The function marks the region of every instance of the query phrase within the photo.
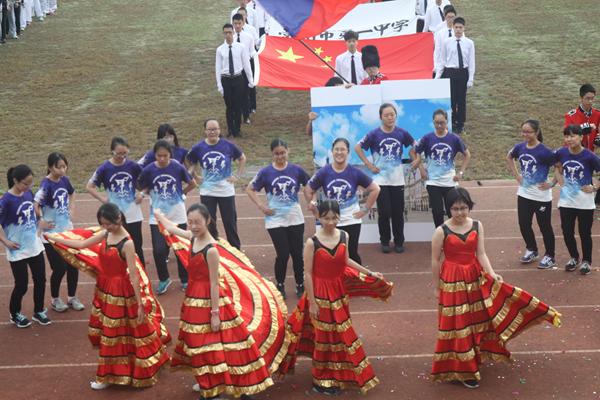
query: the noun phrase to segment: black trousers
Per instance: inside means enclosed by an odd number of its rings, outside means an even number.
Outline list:
[[[358,243],[362,224],[358,223],[359,224],[355,224],[344,226],[338,227],[338,229],[342,230],[348,233],[349,237],[348,245],[347,246],[349,254],[350,259],[351,259],[360,265],[362,265],[362,260],[358,253]]]
[[[217,205],[218,205],[225,230],[227,239],[230,245],[231,245],[239,250],[241,247],[240,239],[237,230],[237,214],[235,204],[235,196],[223,197],[207,196],[205,195],[200,197],[200,202],[206,205],[213,219],[217,222]]]
[[[263,27],[261,28],[259,28],[259,38],[263,35],[265,34],[265,28]]]
[[[277,254],[275,261],[275,274],[277,283],[285,283],[287,268],[287,263],[291,254],[293,263],[293,267],[296,284],[302,284],[304,280],[303,239],[304,231],[304,224],[268,229]]]
[[[576,241],[574,234],[575,230],[575,220],[577,219],[578,225],[578,229],[580,237],[583,255],[582,260],[591,263],[592,261],[592,249],[593,245],[591,233],[594,217],[594,209],[586,210],[561,207],[560,209],[561,225],[565,243],[571,257],[574,258],[579,258],[579,254]]]
[[[452,126],[458,128],[463,128],[466,118],[466,103],[467,85],[469,74],[467,67],[461,70],[454,68],[445,68],[441,78],[449,78],[451,87]]]
[[[51,298],[59,298],[60,286],[63,278],[66,272],[67,278],[67,292],[69,297],[75,297],[78,282],[79,270],[70,264],[56,251],[52,245],[48,243],[44,243],[45,250],[48,261],[52,270],[52,274],[50,278]]]
[[[15,27],[17,35],[20,35],[21,33],[21,24],[20,20],[21,10],[23,6],[21,5],[18,7],[14,7],[14,8]]]
[[[378,224],[381,243],[386,245],[390,242],[392,232],[394,237],[394,242],[396,246],[402,246],[404,243],[404,221],[403,217],[404,209],[404,186],[380,186],[381,190],[377,199],[378,213],[379,213]],[[390,228],[390,217],[391,219],[391,231]]]
[[[455,187],[445,187],[439,186],[427,185],[427,190],[429,194],[429,203],[433,216],[434,223],[436,228],[444,223],[444,204],[446,195]]]
[[[40,312],[44,311],[44,304],[46,277],[45,272],[45,264],[43,251],[39,255],[10,263],[15,282],[15,286],[11,295],[9,308],[10,313],[14,315],[21,312],[22,299],[28,290],[28,274],[27,265],[31,270],[34,287],[33,299],[34,301],[34,313]]]
[[[5,6],[2,11],[2,16],[0,24],[1,37],[2,39],[6,39],[9,30],[8,15],[8,11]]]
[[[418,33],[423,32],[424,24],[424,20],[422,19],[418,19],[417,21],[416,28],[416,32]]]
[[[143,220],[138,222],[130,223],[127,224],[127,231],[131,237],[134,244],[136,253],[144,269],[146,268],[145,259],[143,252],[143,243],[142,226]],[[168,255],[168,248],[166,253]]]
[[[168,253],[168,246],[165,239],[158,226],[159,225],[151,225],[150,224],[154,259],[158,275],[160,281],[164,281],[168,280],[170,276],[166,261],[166,256]],[[182,284],[188,282],[188,272],[177,256],[178,274]],[[184,230],[188,228],[186,224],[179,224],[178,227]]]
[[[543,237],[545,248],[545,253],[553,258],[555,255],[555,237],[551,223],[552,207],[552,202],[542,202],[533,200],[518,196],[518,218],[521,233],[526,244],[527,249],[533,251],[538,251],[535,235],[532,225],[534,213]]]
[[[224,99],[226,106],[226,118],[229,132],[240,132],[241,129],[242,111],[244,100],[244,84],[246,80],[244,72],[239,76],[230,78],[226,77],[222,77],[221,80],[224,92]]]

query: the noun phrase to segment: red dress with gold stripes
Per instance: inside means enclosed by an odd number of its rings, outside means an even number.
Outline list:
[[[222,280],[219,289],[219,315],[221,322],[221,329],[214,333],[211,329],[211,286],[208,267],[206,260],[208,250],[213,247],[219,250],[219,246],[215,243],[208,245],[198,253],[189,252],[189,257],[185,264],[189,274],[189,279],[181,311],[180,329],[173,355],[171,372],[184,371],[194,374],[199,384],[201,394],[205,397],[215,396],[222,392],[239,395],[244,394],[252,395],[259,392],[274,384],[259,348],[262,343],[257,343],[233,304],[230,290],[226,290],[225,284]],[[252,304],[247,304],[252,312],[263,315],[263,310],[253,311]],[[193,238],[189,249],[193,249]],[[246,284],[239,282],[242,288]],[[229,284],[235,284],[235,280]]]
[[[435,354],[430,381],[481,379],[480,373],[481,365],[485,360],[500,361],[512,363],[514,359],[505,346],[508,341],[527,329],[545,321],[560,327],[559,313],[523,290],[512,286],[504,282],[497,282],[490,278],[477,259],[476,253],[478,238],[478,221],[474,220],[471,230],[463,235],[452,232],[446,224],[442,225],[445,236],[443,248],[445,257],[440,274],[439,317],[439,329]]]
[[[312,237],[315,247],[313,266],[313,279],[314,293],[319,309],[319,320],[312,319],[309,310],[309,302],[306,291],[287,323],[287,328],[292,336],[292,343],[288,349],[288,353],[280,367],[280,376],[293,373],[298,355],[304,355],[313,358],[313,383],[322,387],[357,388],[364,393],[379,383],[362,348],[362,343],[353,329],[349,309],[349,297],[346,287],[346,233],[340,230],[340,241],[333,250],[322,245],[316,236]],[[371,296],[387,299],[391,293],[391,286],[382,280],[380,294]],[[369,296],[364,287],[360,292]]]

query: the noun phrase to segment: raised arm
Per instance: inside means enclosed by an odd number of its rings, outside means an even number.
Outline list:
[[[84,240],[65,239],[61,237],[45,234],[46,239],[69,247],[77,249],[81,249],[88,248],[97,244],[101,243],[104,237],[104,232],[100,232],[89,238]]]
[[[165,228],[170,234],[182,237],[191,240],[193,235],[192,235],[191,231],[184,230],[180,228],[172,222],[165,217],[160,209],[153,209],[153,213],[155,217]]]

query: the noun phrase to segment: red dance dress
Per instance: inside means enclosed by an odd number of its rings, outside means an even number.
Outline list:
[[[106,245],[106,235],[101,244],[88,249],[70,249],[66,246],[52,243],[59,253],[72,265],[96,278],[96,286],[88,331],[88,335],[93,347],[100,350],[96,382],[102,384],[109,383],[139,387],[147,387],[156,384],[161,371],[169,366],[170,358],[166,350],[172,339],[163,325],[164,311],[153,295],[149,279],[136,256],[136,264],[146,316],[141,324],[137,323],[138,305],[128,271],[127,263],[121,253],[124,244],[130,237],[125,238],[116,245]],[[56,234],[65,238],[82,240],[94,234],[94,230],[74,230]]]
[[[189,274],[189,280],[181,311],[180,330],[173,356],[171,372],[184,371],[193,374],[199,383],[201,394],[205,397],[212,397],[224,392],[237,395],[258,393],[273,385],[269,370],[276,357],[278,366],[289,344],[282,328],[280,335],[264,335],[262,331],[256,331],[257,326],[263,318],[265,323],[262,329],[271,330],[272,320],[268,304],[263,309],[263,300],[260,291],[254,282],[245,279],[252,279],[241,271],[232,274],[231,269],[238,269],[239,265],[226,266],[233,260],[226,258],[225,250],[215,243],[207,246],[198,253],[194,253],[190,250],[185,264]],[[207,251],[213,247],[224,253],[220,260],[221,264],[219,270],[223,272],[220,278],[219,297],[219,316],[221,320],[221,330],[212,333],[210,322],[211,318],[211,304],[209,268],[206,262]],[[242,308],[253,314],[242,318]],[[280,342],[274,348],[274,356],[269,350],[276,341]],[[268,356],[264,358],[261,349],[264,347]],[[252,296],[257,296],[254,308]],[[285,348],[279,356],[280,349],[285,343]],[[193,248],[194,238],[188,248]],[[177,255],[181,257],[183,252],[178,251]],[[253,329],[256,335],[251,334],[250,329]]]
[[[357,388],[364,393],[379,383],[362,348],[362,343],[353,329],[349,309],[349,296],[346,285],[362,280],[363,284],[354,288],[356,295],[369,296],[386,300],[392,293],[392,284],[371,277],[365,284],[365,274],[347,273],[346,258],[347,237],[345,231],[340,231],[340,241],[333,250],[321,244],[316,236],[311,237],[315,247],[313,267],[313,277],[314,295],[319,308],[318,320],[312,319],[309,310],[309,300],[305,292],[287,323],[287,328],[292,337],[292,343],[288,349],[288,353],[280,367],[280,378],[287,374],[293,375],[297,357],[303,355],[313,359],[313,383],[322,387]]]
[[[511,363],[515,360],[505,346],[508,341],[527,329],[546,321],[560,327],[559,313],[523,290],[512,286],[504,282],[497,282],[490,278],[477,259],[476,252],[478,237],[478,221],[474,221],[470,231],[463,235],[452,232],[446,224],[442,225],[445,237],[443,247],[445,259],[441,267],[439,305],[439,332],[430,381],[481,379],[480,372],[482,363],[486,360],[499,361]]]

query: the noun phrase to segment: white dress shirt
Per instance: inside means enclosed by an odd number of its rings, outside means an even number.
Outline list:
[[[454,29],[450,28],[446,27],[438,31],[434,36],[434,72],[441,68],[440,61],[441,48],[444,42],[447,38],[455,36]],[[446,24],[445,20],[443,24]]]
[[[348,51],[340,55],[336,59],[335,64],[335,68],[342,76],[348,80],[348,82],[352,82],[351,65],[352,56],[354,56],[355,68],[356,75],[357,79],[357,86],[369,76],[363,68],[362,59],[362,54],[357,51],[353,54]],[[334,76],[338,76],[335,73]]]
[[[234,41],[238,43],[238,37],[239,35],[240,40],[239,43],[241,43],[245,46],[246,46],[250,59],[251,58],[255,55],[256,51],[254,44],[254,39],[251,34],[248,33],[242,30],[239,34],[238,33],[234,31]]]
[[[243,71],[248,79],[250,88],[253,88],[253,78],[249,59],[250,59],[247,48],[242,44],[234,40],[231,48],[233,57],[234,75],[241,73]],[[223,95],[223,89],[221,81],[223,75],[230,75],[229,66],[229,45],[225,42],[217,48],[216,53],[215,70],[217,83],[219,92]]]
[[[246,8],[247,18],[247,24],[254,26],[257,31],[258,31],[258,19],[256,11],[248,5]],[[237,9],[232,10],[231,15],[231,23],[233,23],[233,17],[238,11],[240,7],[235,8]]]
[[[267,31],[269,26],[270,15],[266,12],[262,6],[256,2],[257,1],[252,0],[248,5],[247,7],[252,9],[256,12],[257,16],[257,21],[258,29],[263,28],[265,28],[265,32],[268,33]]]
[[[443,14],[444,7],[451,4],[448,0],[441,0],[441,4],[438,6],[434,0],[429,0],[427,10],[425,16],[425,20],[424,25],[423,32],[431,31],[434,32],[437,25],[445,19],[440,15],[440,10]]]
[[[441,48],[440,57],[440,68],[436,70],[436,79],[440,78],[445,68],[460,68],[457,48],[457,41],[461,41],[460,42],[464,68],[468,68],[469,76],[467,87],[471,87],[473,84],[473,79],[475,71],[475,50],[473,41],[467,38],[464,35],[459,39],[455,37],[450,38],[446,38]]]
[[[434,30],[434,33],[436,33],[440,31],[441,29],[446,28],[447,28],[447,24],[445,20],[445,19],[437,25]]]
[[[254,39],[255,45],[258,46],[260,41],[260,39],[258,35],[258,31],[251,25],[246,24],[242,27],[243,31],[244,31],[251,35]]]

